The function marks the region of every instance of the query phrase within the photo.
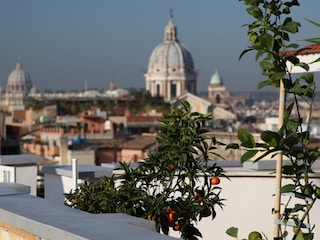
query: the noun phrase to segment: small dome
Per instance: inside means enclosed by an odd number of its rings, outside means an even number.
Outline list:
[[[17,61],[16,68],[10,73],[8,77],[7,84],[6,92],[10,94],[21,94],[25,95],[28,94],[32,87],[32,83],[31,79],[29,75],[23,68],[21,61]]]
[[[222,85],[223,83],[222,77],[220,76],[217,70],[216,70],[214,74],[212,75],[211,79],[210,84],[218,85]]]

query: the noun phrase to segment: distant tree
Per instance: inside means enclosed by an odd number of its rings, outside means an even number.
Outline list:
[[[27,103],[25,106],[26,109],[30,109],[37,110],[41,109],[43,106],[42,102],[40,100],[30,97],[29,98],[28,96]]]

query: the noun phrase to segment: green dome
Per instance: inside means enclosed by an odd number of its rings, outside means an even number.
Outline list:
[[[214,74],[212,75],[211,79],[210,84],[223,84],[222,78],[219,74],[217,70],[216,70]]]

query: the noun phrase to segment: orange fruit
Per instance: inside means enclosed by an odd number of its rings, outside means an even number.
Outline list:
[[[169,214],[171,210],[170,207],[166,208],[165,211],[166,215],[168,215]]]
[[[174,168],[174,164],[173,163],[169,163],[171,164],[167,164],[169,165],[167,166],[169,169],[173,169]]]
[[[176,220],[177,222],[178,216],[178,211],[176,209],[172,208],[171,210],[170,208],[170,212],[167,215],[168,223],[170,227],[174,227],[175,225]]]
[[[173,227],[174,232],[175,231],[179,231],[181,227],[181,225],[179,224],[175,225]]]
[[[203,201],[203,197],[200,193],[196,193],[194,196],[195,200],[197,200],[197,202],[202,202]]]
[[[173,220],[168,220],[168,224],[170,227],[174,227],[175,225],[175,221]]]
[[[178,218],[178,211],[175,209],[171,209],[170,214],[169,212],[168,218],[172,218],[175,222]]]
[[[218,185],[220,182],[220,178],[218,177],[214,177],[210,178],[210,181],[211,185]]]

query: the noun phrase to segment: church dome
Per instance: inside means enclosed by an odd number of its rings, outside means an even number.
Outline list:
[[[6,92],[10,94],[21,94],[25,95],[28,94],[32,87],[32,82],[30,77],[27,71],[24,70],[21,61],[17,61],[16,68],[10,73],[8,77],[7,84]]]
[[[177,29],[173,22],[172,17],[170,14],[169,22],[165,28],[164,41],[157,46],[156,46],[150,56],[148,69],[148,73],[160,73],[169,72],[175,75],[174,73],[183,72],[190,72],[188,73],[194,72],[194,65],[193,61],[192,56],[187,47],[180,43],[177,37]]]
[[[197,87],[197,75],[194,69],[194,65],[191,53],[189,51],[184,45],[180,43],[177,37],[177,29],[173,22],[172,12],[171,12],[168,23],[165,28],[163,41],[159,45],[155,47],[150,56],[148,65],[148,69],[144,76],[146,81],[146,90],[150,92],[151,96],[162,96],[165,101],[170,101],[188,92],[196,95]]]
[[[216,70],[214,74],[212,76],[210,82],[210,84],[218,85],[222,85],[223,83],[222,77],[220,75],[217,70]]]

